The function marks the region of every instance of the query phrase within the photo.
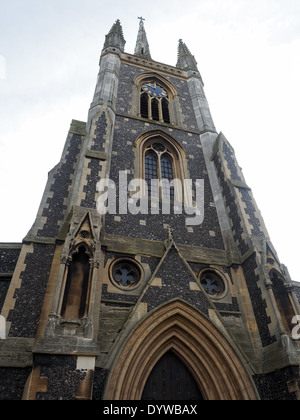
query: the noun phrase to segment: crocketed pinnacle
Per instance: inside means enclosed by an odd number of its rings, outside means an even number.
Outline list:
[[[120,20],[118,19],[114,24],[111,29],[109,33],[106,36],[104,47],[104,49],[110,47],[118,48],[119,49],[123,52],[125,47],[126,41],[124,38],[123,31]]]
[[[176,67],[185,70],[189,70],[198,71],[197,63],[194,56],[191,53],[189,49],[185,43],[180,38],[179,42],[178,51],[178,59]]]

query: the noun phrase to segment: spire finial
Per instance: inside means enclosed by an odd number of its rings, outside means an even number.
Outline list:
[[[139,29],[135,50],[134,55],[145,58],[151,60],[151,57],[150,50],[145,29],[144,24],[145,19],[142,17],[137,17],[140,21]]]
[[[169,225],[166,226],[166,227],[168,231],[168,239],[164,241],[165,247],[167,249],[171,247],[173,244],[174,246],[174,240],[173,235],[174,229]]]
[[[168,232],[168,238],[169,240],[173,240],[173,235],[174,229],[169,225],[167,226]]]

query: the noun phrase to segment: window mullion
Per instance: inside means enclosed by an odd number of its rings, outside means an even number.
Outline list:
[[[162,107],[162,101],[163,100],[159,99],[159,107],[158,105],[159,113],[159,121],[163,123],[164,121]]]
[[[152,99],[150,95],[148,95],[148,113],[149,119],[153,119],[152,116]]]
[[[161,160],[161,154],[159,153],[157,153],[158,157],[158,175],[159,191],[159,197],[162,198],[162,187],[161,183],[162,177]]]

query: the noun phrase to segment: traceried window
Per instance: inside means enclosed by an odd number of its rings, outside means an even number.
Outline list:
[[[140,266],[135,260],[127,258],[119,258],[112,263],[109,270],[110,279],[114,285],[121,289],[126,290],[132,289],[138,286],[142,280],[143,276],[142,270]]]
[[[170,122],[170,116],[169,97],[167,91],[161,86],[154,81],[150,81],[152,82],[147,82],[142,85],[140,95],[140,113],[141,117],[169,124]]]
[[[207,294],[214,298],[215,298],[219,297],[223,295],[225,291],[225,286],[224,282],[218,274],[217,274],[213,271],[208,270],[203,272],[200,277],[200,281],[203,288]]]
[[[187,157],[185,151],[177,140],[160,130],[154,130],[143,134],[137,139],[135,146],[136,155],[135,174],[135,178],[143,181],[140,189],[142,197],[150,197],[158,200],[162,200],[162,204],[173,201],[177,210],[183,202],[188,206],[193,206],[191,194],[184,194],[185,180],[190,178],[187,168]],[[153,199],[154,209],[158,207]]]
[[[148,187],[148,195],[154,197],[174,200],[174,187],[169,184],[175,177],[174,152],[165,144],[163,142],[153,141],[148,144],[146,148],[144,161],[145,163],[145,180]]]

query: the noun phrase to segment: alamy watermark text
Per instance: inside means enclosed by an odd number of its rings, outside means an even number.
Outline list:
[[[292,330],[292,338],[295,340],[299,340],[300,338],[300,315],[295,315],[292,320],[292,325],[295,325]]]
[[[119,171],[119,177],[117,186],[114,181],[108,178],[101,179],[97,185],[97,190],[100,194],[97,200],[97,210],[101,215],[110,214],[117,215],[131,214],[135,215],[140,214],[165,214],[163,215],[172,214],[178,215],[183,214],[186,216],[185,223],[187,226],[200,225],[204,222],[204,180],[198,179],[194,182],[190,179],[186,179],[182,181],[179,179],[151,179],[149,183],[142,179],[133,179],[128,183],[128,171]]]

